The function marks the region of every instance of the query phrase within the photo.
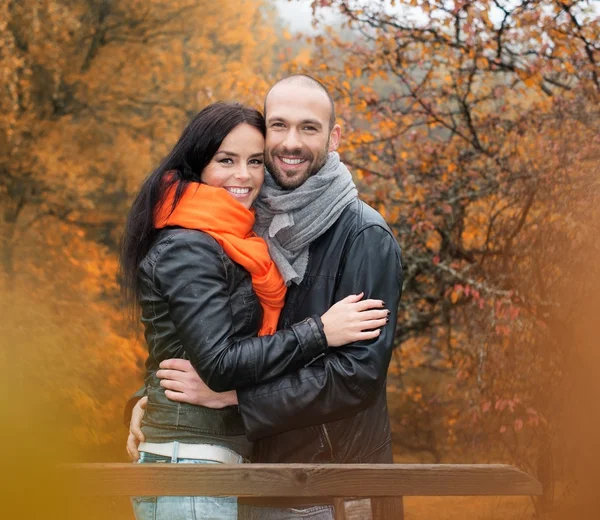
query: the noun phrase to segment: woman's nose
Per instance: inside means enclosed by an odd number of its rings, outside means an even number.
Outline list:
[[[239,179],[248,179],[250,178],[250,174],[248,168],[246,164],[241,164],[237,170],[234,176]]]

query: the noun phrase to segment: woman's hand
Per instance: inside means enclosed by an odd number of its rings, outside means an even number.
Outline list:
[[[333,347],[342,346],[357,341],[362,341],[379,337],[382,328],[389,320],[390,311],[383,308],[384,304],[382,300],[369,299],[360,301],[364,293],[356,295],[351,295],[334,304],[321,318],[323,324],[328,346]]]
[[[138,447],[140,442],[144,442],[145,437],[141,429],[142,420],[145,413],[148,400],[146,396],[140,399],[133,408],[130,423],[129,435],[127,441],[126,449],[130,457],[133,461],[137,461],[139,457]]]

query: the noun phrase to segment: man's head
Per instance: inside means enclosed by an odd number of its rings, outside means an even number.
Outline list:
[[[305,75],[293,75],[280,81],[273,86],[265,98],[265,113],[267,129],[265,156],[265,164],[277,183],[284,189],[293,189],[299,187],[311,176],[318,172],[326,162],[328,153],[337,149],[341,135],[340,125],[335,124],[335,114],[333,101],[325,86],[315,79]]]

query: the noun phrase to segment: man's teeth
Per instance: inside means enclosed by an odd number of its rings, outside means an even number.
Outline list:
[[[250,188],[226,188],[230,193],[238,195],[244,195],[248,194],[251,190]]]
[[[292,165],[296,165],[301,163],[304,162],[304,159],[294,159],[284,158],[282,157],[281,159],[284,163]]]

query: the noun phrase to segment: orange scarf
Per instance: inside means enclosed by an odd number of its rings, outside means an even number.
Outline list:
[[[159,229],[169,226],[178,226],[183,228],[200,230],[212,236],[221,246],[229,258],[240,265],[250,273],[253,287],[260,301],[263,311],[263,322],[258,336],[269,335],[275,333],[286,292],[286,286],[276,266],[269,255],[266,242],[252,231],[255,220],[254,212],[247,209],[223,189],[199,183],[189,183],[174,211],[170,214],[177,186],[176,182],[166,191],[162,205],[155,215],[155,227]]]

